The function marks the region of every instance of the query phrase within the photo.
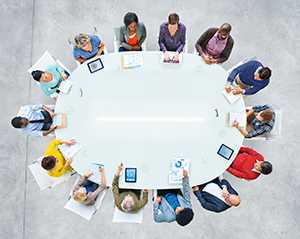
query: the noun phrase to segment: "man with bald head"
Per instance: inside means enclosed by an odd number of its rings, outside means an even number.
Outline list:
[[[240,204],[240,198],[238,194],[232,187],[228,181],[224,179],[220,180],[221,179],[217,178],[204,185],[194,186],[193,191],[195,195],[198,199],[202,206],[204,208],[210,211],[218,213],[222,212],[233,206],[236,207]]]
[[[223,23],[219,28],[210,28],[202,34],[196,43],[195,47],[198,53],[203,59],[207,64],[216,64],[225,62],[229,57],[231,53],[234,43],[234,41],[230,34],[231,30],[231,25],[227,23]]]

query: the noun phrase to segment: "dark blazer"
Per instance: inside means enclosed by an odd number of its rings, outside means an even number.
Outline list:
[[[210,28],[202,34],[196,43],[195,48],[196,46],[196,49],[200,56],[201,55],[202,55],[204,50],[205,50],[207,45],[209,41],[214,35],[218,30],[218,28]],[[226,46],[218,59],[218,63],[222,63],[226,61],[229,57],[231,53],[234,43],[234,42],[233,38],[229,35]]]
[[[203,208],[208,209],[206,210],[212,211],[218,213],[226,210],[231,207],[217,197],[207,192],[203,191],[196,191],[194,193],[200,202]],[[238,194],[232,187],[227,180],[223,179],[221,182],[218,178],[208,183],[213,183],[217,184],[221,189],[222,187],[222,185],[226,185],[227,189],[230,194],[238,195]]]

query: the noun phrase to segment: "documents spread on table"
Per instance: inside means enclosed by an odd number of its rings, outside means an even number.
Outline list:
[[[243,125],[244,123],[244,114],[242,113],[230,112],[228,115],[228,125],[231,127],[234,121],[236,121],[240,124]]]
[[[190,161],[186,159],[176,159],[171,162],[171,165],[169,173],[169,183],[172,184],[180,184],[182,183],[183,173],[183,169],[189,170],[190,165]]]
[[[240,94],[236,95],[233,94],[232,91],[230,93],[226,93],[228,92],[224,89],[222,92],[223,94],[230,104],[231,104],[237,101],[237,100],[241,98],[241,95]]]
[[[64,157],[64,158],[69,159],[70,159],[74,157],[76,153],[78,153],[81,148],[81,145],[78,143],[74,143],[76,144],[70,145],[62,144],[58,146],[58,147],[60,151]]]
[[[138,53],[134,53],[136,54],[126,54],[122,55],[121,62],[123,68],[125,68],[125,69],[138,67],[143,65],[143,59],[142,54]]]

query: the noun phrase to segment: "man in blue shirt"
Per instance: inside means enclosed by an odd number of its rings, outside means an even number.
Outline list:
[[[20,129],[25,133],[35,136],[46,136],[52,132],[56,129],[56,128],[57,127],[52,125],[53,121],[53,118],[56,114],[47,106],[39,104],[40,105],[26,105],[21,107],[17,115],[17,116],[12,119],[11,123],[14,128],[18,128]]]
[[[229,93],[231,90],[234,95],[240,94],[247,95],[253,95],[262,89],[266,87],[269,83],[271,75],[271,71],[269,67],[264,67],[260,62],[255,60],[251,60],[239,66],[232,71],[229,75],[227,79],[227,84],[224,89]]]
[[[171,222],[176,221],[179,225],[184,226],[188,224],[192,221],[194,215],[190,199],[190,192],[191,190],[189,184],[188,172],[185,170],[183,170],[182,190],[177,193],[173,190],[163,190],[161,196],[157,196],[153,205],[153,211],[154,221],[158,223],[163,222]]]

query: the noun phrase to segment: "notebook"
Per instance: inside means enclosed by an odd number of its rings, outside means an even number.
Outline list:
[[[169,174],[169,183],[172,184],[180,184],[182,183],[183,173],[183,169],[189,170],[190,165],[190,161],[186,159],[176,159],[171,162],[171,164]]]
[[[161,62],[164,63],[169,63],[178,64],[182,63],[183,55],[181,54],[179,54],[179,61],[177,62],[173,60],[176,53],[177,52],[168,52],[169,57],[170,59],[169,61],[165,61],[163,52],[161,55]]]
[[[232,104],[237,101],[237,100],[241,98],[241,97],[240,93],[239,95],[234,95],[231,90],[230,94],[229,92],[228,94],[227,91],[224,89],[222,92],[223,94],[230,104]]]
[[[72,158],[78,153],[81,148],[81,145],[78,143],[74,143],[76,144],[70,145],[63,144],[58,146],[58,147],[60,151],[64,157],[64,158],[68,159]]]
[[[237,121],[240,125],[244,125],[244,114],[242,113],[230,112],[228,116],[228,120],[229,118],[228,123],[229,127],[231,127],[234,121]]]
[[[121,62],[122,67],[126,69],[138,67],[143,65],[143,59],[142,54],[138,53],[134,54],[126,54],[122,55]]]

